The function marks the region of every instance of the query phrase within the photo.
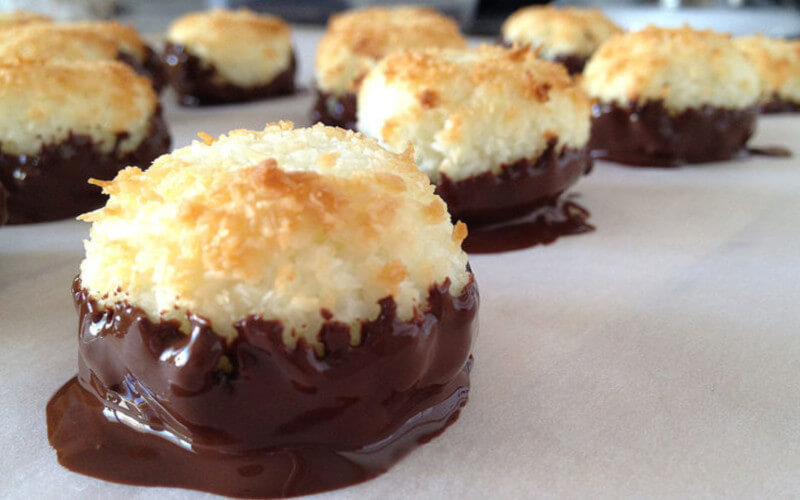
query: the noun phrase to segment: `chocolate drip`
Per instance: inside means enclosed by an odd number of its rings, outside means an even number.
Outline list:
[[[137,73],[146,77],[152,81],[154,89],[159,92],[164,88],[167,82],[164,68],[159,58],[149,46],[145,46],[145,58],[140,62],[130,54],[122,52],[118,55],[118,59],[132,67]]]
[[[150,119],[148,135],[133,151],[125,153],[119,152],[119,145],[128,135],[123,133],[118,134],[116,143],[110,152],[104,153],[90,136],[71,134],[61,143],[44,145],[35,155],[15,155],[0,153],[0,181],[8,190],[9,224],[18,224],[56,220],[75,216],[102,206],[107,199],[99,187],[88,184],[89,177],[110,181],[124,166],[136,165],[146,169],[154,159],[168,151],[171,143],[169,132],[159,107]]]
[[[760,109],[761,113],[765,114],[788,113],[795,113],[800,112],[800,102],[793,101],[784,99],[776,94],[772,96],[770,101],[761,105]]]
[[[443,174],[435,190],[445,201],[453,218],[464,221],[470,226],[501,222],[520,217],[544,206],[553,206],[562,194],[582,176],[591,172],[592,162],[588,148],[565,148],[557,153],[555,140],[551,140],[543,153],[534,159],[522,159],[507,165],[502,165],[498,173],[489,172],[457,181],[453,181]]]
[[[567,70],[570,75],[574,76],[582,73],[589,59],[589,57],[572,54],[563,54],[550,58],[540,57],[540,58],[563,65]],[[498,44],[508,48],[514,47],[515,43],[507,41],[502,35],[498,39]],[[526,45],[524,44],[516,44],[519,45]]]
[[[357,130],[357,97],[355,93],[349,92],[342,95],[338,96],[321,91],[317,87],[315,103],[311,111],[310,118],[312,123],[320,122],[326,125],[339,127],[352,130]]]
[[[327,350],[321,357],[302,338],[295,349],[287,348],[282,339],[283,323],[251,316],[236,324],[238,338],[228,345],[202,317],[190,315],[191,335],[184,335],[173,322],[151,322],[142,310],[121,302],[112,309],[103,308],[87,295],[76,278],[73,291],[79,318],[79,375],[63,387],[48,404],[48,434],[62,465],[72,470],[108,480],[133,484],[176,486],[241,497],[290,496],[336,488],[362,481],[381,473],[420,443],[438,434],[456,418],[468,395],[471,343],[477,328],[478,292],[473,280],[457,298],[449,294],[449,283],[431,287],[427,310],[406,321],[399,320],[393,298],[381,299],[378,319],[363,323],[361,345],[351,346],[349,327],[328,318],[319,335]]]
[[[634,104],[624,107],[614,103],[600,103],[593,106],[592,130],[590,144],[595,157],[635,166],[674,167],[689,163],[699,163],[728,160],[741,152],[754,132],[757,114],[756,108],[726,109],[706,105],[698,108],[691,108],[676,114],[670,112],[664,105],[663,101],[651,101],[644,104]]]
[[[165,47],[163,58],[165,70],[170,83],[178,96],[179,104],[186,106],[201,106],[251,101],[292,94],[296,91],[294,80],[296,68],[295,56],[292,52],[289,66],[267,83],[250,87],[244,87],[225,81],[215,66],[204,62],[183,45],[168,42]]]
[[[582,234],[594,231],[595,227],[587,222],[590,215],[588,211],[580,205],[568,199],[558,199],[551,205],[542,206],[533,213],[519,220],[491,226],[470,226],[468,236],[463,245],[464,250],[471,254],[497,253],[523,249],[542,244],[549,244],[561,237]]]

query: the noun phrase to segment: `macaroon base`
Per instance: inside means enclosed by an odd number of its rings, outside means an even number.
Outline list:
[[[444,199],[454,220],[464,221],[470,226],[492,224],[519,218],[544,206],[553,206],[564,192],[592,169],[592,160],[588,148],[564,148],[559,152],[556,147],[556,140],[551,140],[545,150],[536,158],[522,159],[501,166],[498,172],[489,172],[456,181],[451,180],[446,174],[442,174],[436,187],[436,192]]]
[[[294,54],[291,55],[289,66],[268,82],[250,87],[244,87],[223,80],[215,66],[204,62],[190,51],[191,49],[182,45],[167,42],[163,57],[165,70],[169,81],[177,96],[179,104],[189,107],[203,106],[252,101],[295,94],[295,82],[296,62]]]
[[[338,127],[355,131],[357,128],[357,97],[355,93],[349,92],[338,96],[333,94],[327,93],[317,89],[315,102],[310,114],[310,118],[312,123],[320,122],[326,125]]]
[[[237,323],[238,339],[228,345],[203,318],[189,314],[192,335],[183,334],[173,322],[151,322],[142,310],[120,302],[110,309],[96,303],[75,279],[73,292],[79,317],[79,374],[54,395],[47,407],[48,436],[61,464],[73,471],[111,481],[137,485],[182,487],[237,497],[286,497],[334,489],[363,481],[382,473],[421,443],[430,440],[455,421],[468,398],[471,344],[477,329],[478,292],[473,278],[457,298],[449,294],[449,282],[431,287],[426,310],[403,322],[396,315],[396,305],[390,297],[379,302],[381,312],[375,320],[363,323],[361,344],[350,345],[349,327],[322,313],[328,319],[318,335],[326,350],[321,356],[302,339],[290,350],[282,340],[282,323],[252,316]]]
[[[598,103],[593,106],[591,137],[589,143],[594,157],[632,166],[649,167],[676,167],[686,164],[712,162],[729,160],[744,151],[747,142],[754,133],[758,110],[755,106],[739,109],[728,109],[710,106],[702,106],[672,114],[660,100],[625,106],[614,103]]]
[[[171,141],[167,125],[160,109],[151,117],[148,134],[134,150],[126,153],[119,153],[119,144],[126,138],[126,134],[118,134],[116,143],[110,152],[103,152],[91,137],[72,133],[62,142],[43,146],[37,154],[17,155],[0,153],[0,181],[8,192],[8,224],[23,224],[50,221],[72,217],[98,208],[104,204],[107,198],[98,186],[88,184],[90,178],[109,180],[115,177],[118,171],[132,164],[145,169],[157,157],[169,151]]]

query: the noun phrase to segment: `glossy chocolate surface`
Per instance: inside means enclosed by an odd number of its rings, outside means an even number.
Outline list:
[[[90,178],[111,180],[121,168],[131,165],[147,168],[154,159],[168,151],[171,143],[169,132],[159,108],[150,121],[150,131],[143,141],[132,151],[123,154],[118,151],[119,145],[126,135],[119,133],[114,148],[108,153],[102,152],[90,136],[70,134],[65,141],[57,144],[44,145],[36,155],[13,155],[0,153],[0,180],[9,192],[8,200],[9,224],[20,224],[56,220],[75,216],[102,206],[107,198],[98,186],[87,184]]]
[[[355,93],[349,92],[339,96],[323,92],[317,89],[315,103],[311,111],[310,117],[312,123],[320,122],[326,125],[339,127],[352,130],[356,130],[357,120],[357,97]]]
[[[589,59],[589,57],[581,56],[573,54],[566,54],[564,55],[560,55],[553,58],[543,58],[541,59],[546,60],[564,65],[570,75],[574,75],[581,74],[585,66]],[[501,35],[498,40],[500,45],[509,48],[513,47],[515,43],[505,40]]]
[[[592,129],[590,143],[594,157],[635,166],[676,167],[684,164],[710,162],[727,160],[742,152],[754,131],[758,112],[755,107],[739,109],[727,109],[709,106],[688,109],[673,115],[665,107],[662,101],[651,101],[641,105],[633,104],[627,107],[612,103],[598,103],[593,106]]]
[[[145,48],[145,58],[141,62],[129,54],[123,52],[119,54],[118,59],[132,67],[137,73],[143,75],[151,80],[156,91],[160,92],[165,86],[167,82],[164,68],[158,55],[147,45]]]
[[[272,81],[252,87],[244,87],[228,82],[224,82],[213,65],[205,63],[187,48],[179,44],[173,44],[168,42],[165,46],[163,60],[166,73],[169,81],[178,98],[180,104],[186,106],[200,106],[251,101],[292,94],[295,92],[295,81],[296,61],[293,53],[288,68],[274,77]]]
[[[760,109],[761,113],[767,114],[786,113],[795,113],[800,112],[800,102],[786,100],[776,95],[774,95],[770,101],[761,105]]]
[[[215,333],[206,320],[190,314],[191,335],[184,335],[172,322],[151,322],[140,309],[121,303],[110,311],[89,298],[76,278],[73,290],[79,317],[79,374],[55,395],[48,405],[48,434],[62,465],[77,472],[129,484],[178,486],[239,497],[291,496],[346,486],[378,475],[420,443],[438,434],[456,418],[468,395],[471,345],[477,326],[478,292],[473,280],[457,298],[450,295],[448,283],[430,288],[428,310],[405,322],[397,318],[393,298],[382,299],[378,319],[363,323],[363,343],[351,347],[348,326],[329,319],[319,333],[327,352],[321,357],[301,339],[296,349],[288,349],[282,341],[282,323],[251,316],[236,324],[239,337],[230,345]]]
[[[470,226],[468,236],[463,245],[464,250],[471,254],[499,253],[523,249],[539,245],[544,245],[552,243],[561,237],[582,234],[594,231],[595,227],[588,222],[590,212],[573,200],[561,198],[551,204],[542,206],[532,213],[520,219],[497,225],[477,226]]]
[[[591,172],[592,162],[588,148],[575,149],[567,147],[560,152],[556,152],[556,141],[552,139],[544,152],[537,159],[522,159],[509,165],[503,165],[499,173],[488,172],[455,182],[450,180],[446,175],[442,175],[435,191],[444,199],[454,220],[461,220],[467,223],[470,227],[500,222],[520,217],[544,206],[553,206],[562,194],[582,176]]]

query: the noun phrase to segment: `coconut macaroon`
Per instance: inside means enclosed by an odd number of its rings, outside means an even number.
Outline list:
[[[735,39],[735,44],[748,58],[756,66],[761,82],[761,95],[759,100],[761,111],[765,113],[788,112],[800,112],[800,41],[771,38],[759,35]]]
[[[755,67],[735,46],[729,36],[708,30],[701,31],[685,26],[681,28],[659,28],[650,26],[640,31],[615,36],[602,45],[589,62],[583,74],[583,85],[594,100],[591,146],[596,156],[627,164],[645,166],[675,166],[683,164],[727,160],[741,151],[754,131],[760,90],[759,78]]]
[[[295,58],[292,46],[290,26],[278,17],[255,13],[246,9],[232,10],[215,9],[210,11],[190,13],[174,21],[168,29],[164,58],[171,84],[178,95],[180,104],[190,106],[249,101],[294,93]]]
[[[358,130],[375,137],[392,150],[401,151],[413,143],[417,164],[436,185],[454,217],[473,223],[495,222],[521,215],[553,202],[569,187],[590,169],[591,163],[586,145],[589,137],[590,102],[587,96],[560,65],[538,59],[535,53],[525,48],[509,49],[497,46],[484,46],[473,50],[441,50],[396,53],[384,59],[364,79],[358,97]]]
[[[571,74],[581,73],[587,61],[600,45],[609,38],[622,32],[621,28],[608,18],[598,9],[564,8],[548,6],[529,6],[516,11],[505,21],[501,29],[500,42],[506,45],[519,44],[529,46],[538,51],[539,57],[565,65]]]
[[[98,188],[87,183],[90,177],[110,179],[123,167],[133,164],[146,165],[169,148],[169,136],[156,95],[149,80],[138,75],[126,65],[115,61],[75,61],[69,62],[20,60],[0,62],[0,151],[0,180],[9,192],[10,220],[11,224],[52,220],[73,216],[102,205],[104,198]]]
[[[430,8],[403,6],[399,7],[380,7],[357,9],[333,16],[330,20],[325,34],[318,45],[315,64],[317,99],[312,112],[312,121],[353,129],[356,121],[356,94],[362,79],[384,56],[402,50],[417,50],[437,48],[466,48],[466,41],[453,20]]]
[[[156,90],[164,86],[163,70],[160,63],[152,50],[143,41],[137,32],[132,28],[116,22],[82,22],[80,23],[33,23],[6,30],[0,40],[0,59],[16,59],[72,61],[79,60],[119,60],[129,65],[137,72],[151,79]]]
[[[73,289],[80,319],[80,343],[81,371],[74,389],[97,399],[82,416],[64,417],[64,422],[77,421],[82,429],[109,410],[123,413],[118,422],[133,422],[125,440],[109,444],[110,451],[81,447],[79,467],[112,479],[124,468],[127,482],[176,485],[236,496],[286,496],[343,486],[378,474],[426,437],[446,427],[466,401],[471,343],[477,323],[478,292],[461,245],[467,228],[451,222],[445,205],[408,153],[393,154],[359,134],[321,125],[302,130],[282,122],[259,131],[235,130],[216,139],[209,136],[157,159],[146,172],[132,166],[101,186],[111,196],[106,206],[81,218],[92,223],[85,258]],[[158,428],[161,461],[154,471],[125,467],[127,445],[140,446],[146,429]],[[292,481],[292,458],[305,463],[304,481]],[[239,467],[256,463],[265,471],[250,481]],[[129,405],[130,396],[144,390],[149,396]],[[230,469],[231,481],[208,481]],[[192,471],[175,479],[174,469]],[[50,438],[58,449],[59,437]]]
[[[285,122],[260,132],[237,130],[208,143],[198,142],[157,159],[148,170],[126,169],[112,182],[102,184],[111,197],[105,207],[82,218],[93,223],[80,276],[85,287],[106,306],[125,300],[146,310],[153,320],[186,320],[187,311],[207,317],[214,330],[231,342],[237,337],[235,323],[255,313],[284,322],[284,343],[293,348],[300,337],[320,350],[323,346],[317,334],[326,319],[319,313],[323,308],[352,329],[351,344],[360,343],[359,322],[376,318],[380,299],[391,295],[397,303],[399,318],[408,321],[425,304],[430,286],[450,279],[452,294],[459,295],[468,279],[465,254],[460,248],[464,228],[453,229],[443,201],[435,195],[427,177],[415,168],[412,157],[389,153],[370,140],[326,126],[295,130]],[[126,226],[128,237],[121,236],[118,229]]]

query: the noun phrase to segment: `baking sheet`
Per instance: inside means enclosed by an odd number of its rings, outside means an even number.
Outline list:
[[[481,290],[480,334],[474,347],[475,362],[470,399],[459,420],[440,437],[416,450],[384,475],[366,483],[318,496],[322,498],[431,498],[792,496],[800,492],[800,277],[800,117],[765,117],[752,144],[783,144],[795,150],[791,159],[753,158],[678,170],[634,169],[602,163],[575,187],[598,229],[595,233],[564,238],[553,244],[504,254],[474,256],[470,259]],[[210,498],[214,496],[186,490],[121,486],[78,475],[61,468],[46,439],[45,406],[50,396],[77,371],[76,320],[69,291],[89,225],[73,221],[0,228],[0,498]],[[238,127],[257,128],[282,117],[304,125],[312,97],[308,94],[264,103],[185,111],[166,104],[176,146],[186,145],[199,129],[214,134]]]

